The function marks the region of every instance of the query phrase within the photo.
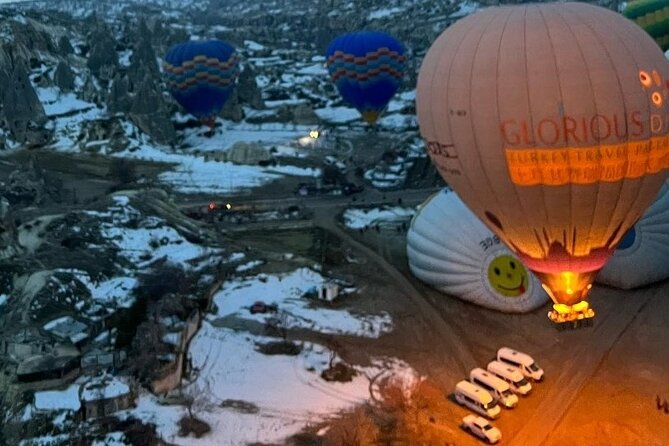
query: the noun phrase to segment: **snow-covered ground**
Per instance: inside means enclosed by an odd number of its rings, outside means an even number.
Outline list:
[[[295,355],[280,354],[269,355],[258,352],[258,345],[280,341],[276,338],[258,336],[224,327],[222,321],[229,316],[263,323],[273,316],[284,314],[283,323],[288,328],[306,328],[320,332],[375,337],[390,329],[392,325],[388,315],[355,315],[343,310],[309,308],[313,303],[302,295],[327,281],[319,273],[307,268],[301,268],[287,274],[275,275],[260,274],[226,281],[214,298],[216,313],[207,317],[191,342],[189,350],[196,376],[185,387],[183,392],[194,397],[193,413],[211,426],[212,432],[199,439],[177,437],[178,422],[187,412],[182,406],[161,406],[153,396],[146,394],[140,396],[137,408],[125,413],[156,424],[160,435],[177,445],[243,445],[253,442],[277,442],[299,431],[309,424],[320,421],[339,410],[361,403],[369,398],[371,377],[383,373],[411,377],[416,375],[407,364],[392,358],[373,358],[371,367],[354,367],[357,375],[349,382],[327,382],[321,378],[321,372],[329,367],[330,361],[340,361],[336,354],[324,346],[307,342],[299,343],[300,351]],[[258,300],[277,305],[279,313],[251,314],[248,307]]]
[[[389,221],[404,220],[413,216],[416,212],[414,208],[394,207],[387,207],[383,208],[363,209],[350,208],[345,211],[343,215],[345,226],[351,229],[359,229],[372,226],[383,221]]]
[[[290,273],[281,275],[272,275],[262,274],[226,282],[214,297],[217,313],[209,319],[220,318],[233,315],[239,318],[263,323],[274,314],[251,314],[248,309],[255,301],[262,301],[268,304],[276,304],[280,315],[285,317],[283,323],[286,328],[304,328],[324,333],[353,335],[369,337],[377,337],[392,329],[392,321],[388,314],[382,312],[377,315],[354,315],[345,310],[334,310],[320,307],[303,295],[318,288],[327,281],[320,274],[308,268],[300,268]]]
[[[256,143],[266,147],[289,143],[308,134],[311,127],[270,123],[264,125],[236,124],[219,119],[220,125],[211,137],[206,137],[203,128],[187,129],[180,132],[183,147],[178,151],[151,142],[149,138],[139,133],[134,124],[127,120],[122,123],[125,136],[130,142],[128,149],[119,153],[109,153],[108,141],[100,141],[99,147],[100,153],[121,157],[149,160],[174,164],[174,169],[160,175],[160,180],[184,193],[228,193],[261,186],[286,176],[297,176],[318,177],[321,173],[319,169],[291,166],[289,155],[281,159],[283,163],[272,167],[234,164],[205,158],[201,153],[226,151],[238,142]],[[78,152],[82,150],[78,141],[81,128],[84,122],[105,117],[105,110],[92,103],[80,100],[72,93],[61,93],[57,87],[36,88],[38,96],[51,120],[48,125],[55,132],[55,139],[50,148],[65,152]],[[188,119],[186,115],[176,115],[176,122]]]
[[[166,257],[172,263],[178,264],[185,268],[192,268],[191,262],[195,259],[220,254],[222,250],[214,249],[191,243],[187,240],[173,228],[157,217],[149,217],[143,218],[137,227],[129,227],[128,223],[132,220],[139,217],[139,213],[130,205],[128,196],[117,195],[113,197],[115,204],[103,212],[93,211],[87,211],[87,214],[97,216],[104,220],[100,225],[100,234],[118,248],[120,254],[140,269],[150,265],[159,259]]]
[[[392,8],[386,8],[375,10],[369,13],[367,17],[368,20],[373,20],[393,16],[403,11],[403,9],[398,7],[394,7]]]
[[[449,16],[451,18],[458,18],[466,16],[480,9],[481,5],[477,2],[467,0],[458,4],[458,10]]]
[[[407,364],[395,359],[374,360],[372,367],[355,367],[357,374],[350,383],[326,382],[319,375],[329,364],[331,353],[326,347],[304,342],[301,353],[296,356],[262,354],[254,349],[256,342],[271,341],[265,338],[251,338],[245,334],[215,327],[205,321],[190,346],[194,366],[198,371],[198,377],[184,389],[184,393],[195,397],[194,414],[211,425],[212,432],[199,439],[177,437],[178,421],[187,413],[183,407],[159,405],[153,395],[141,394],[137,408],[127,413],[156,424],[159,432],[167,440],[179,446],[193,445],[198,446],[239,446],[254,442],[277,443],[308,425],[322,420],[331,414],[369,399],[370,378],[381,373],[411,379],[415,374]]]
[[[292,125],[277,123],[255,124],[235,123],[219,120],[221,126],[216,128],[213,135],[209,137],[205,136],[206,128],[189,128],[182,131],[183,143],[187,151],[192,148],[201,152],[214,151],[224,151],[230,149],[236,142],[253,142],[266,146],[284,143],[308,134],[310,127],[301,125]],[[188,119],[186,115],[178,115],[177,121]]]
[[[331,107],[316,109],[315,113],[324,121],[332,123],[346,123],[355,121],[360,119],[360,113],[356,109],[348,107],[342,106],[338,107]]]

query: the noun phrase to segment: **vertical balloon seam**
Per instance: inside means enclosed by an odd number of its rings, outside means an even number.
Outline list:
[[[432,87],[437,84],[436,77],[442,71],[446,73],[447,69],[441,69],[448,61],[448,71],[445,77],[446,83],[445,93],[439,95],[440,102],[444,102],[448,103],[448,88],[451,83],[451,78],[452,60],[446,60],[443,58],[439,58],[432,68],[432,75],[428,84],[430,92]],[[437,101],[428,100],[429,108],[429,120],[431,124],[432,136],[436,138],[441,133],[440,128],[448,127],[448,134],[452,134],[452,128],[450,119],[447,114],[446,117],[441,116],[441,126],[436,123],[438,118],[434,112],[434,107]],[[466,28],[465,33],[460,33],[459,39],[456,43],[455,53],[457,53],[462,45],[471,28]],[[466,175],[462,175],[470,190],[475,190],[472,183]],[[442,39],[446,45],[451,44],[446,39]],[[460,27],[465,26],[460,22]]]
[[[501,119],[500,104],[500,78],[499,76],[502,45],[504,40],[504,35],[507,29],[508,24],[515,12],[513,8],[508,8],[508,14],[503,18],[504,22],[499,37],[499,41],[496,54],[495,67],[495,79],[494,83],[495,89],[495,97],[494,95],[495,105],[496,119],[499,124]],[[516,198],[516,202],[523,215],[529,215],[525,206],[515,185],[511,184],[510,188],[513,192]],[[514,228],[507,228],[503,231],[502,239],[510,240],[511,238],[505,231],[517,232]],[[514,245],[507,243],[508,250],[514,253]],[[479,153],[476,151],[480,163],[483,164]],[[478,54],[478,50],[473,57],[474,61]],[[493,189],[489,179],[486,175],[492,191]],[[485,222],[487,228],[492,229],[489,224]],[[471,89],[470,87],[470,109],[471,107]],[[492,231],[499,236],[498,231]],[[473,122],[470,120],[471,124],[473,128]],[[500,143],[503,150],[503,143]],[[504,219],[508,221],[505,215]],[[508,164],[506,168],[508,171]]]
[[[565,28],[571,35],[581,57],[587,76],[590,91],[592,92],[592,97],[595,113],[599,113],[600,109],[598,103],[598,99],[593,85],[593,81],[589,64],[582,47],[581,42],[577,34],[573,29],[570,23],[559,8],[553,8],[557,17],[561,19]],[[596,182],[597,191],[595,194],[595,201],[594,206],[591,210],[590,223],[588,230],[578,234],[576,239],[583,238],[588,246],[589,252],[592,247],[591,241],[595,239],[592,233],[595,221],[597,217],[597,209],[600,202],[601,194],[601,182]],[[574,193],[574,185],[570,184],[570,229],[576,230],[576,226],[573,221],[573,216],[571,206],[573,206],[571,195]],[[575,243],[572,247],[572,255],[577,255]],[[598,163],[601,168],[602,160],[598,160]],[[574,17],[579,17],[575,13]],[[612,63],[612,68],[616,65]],[[593,33],[596,39],[596,33]],[[574,233],[571,231],[570,236]],[[601,147],[601,143],[598,145]]]
[[[600,112],[601,107],[596,92],[592,76],[592,70],[582,46],[581,35],[573,30],[570,22],[558,8],[554,8],[555,12],[555,16],[561,19],[565,28],[571,35],[576,48],[581,56],[582,63],[586,68],[585,70],[592,95],[593,104],[596,115]],[[597,182],[597,190],[595,204],[591,211],[590,226],[586,232],[575,234],[576,240],[584,240],[588,251],[592,251],[593,245],[592,229],[597,216],[597,205],[599,201],[601,189],[600,186],[601,182]],[[572,199],[573,185],[570,184],[570,212],[573,205]],[[573,214],[571,214],[569,223],[571,228],[575,228],[573,221]],[[576,243],[572,248],[571,255],[577,255],[576,249]],[[603,146],[601,141],[597,141],[599,147]],[[578,17],[577,13],[571,15]],[[601,165],[602,161],[600,160],[597,162]],[[598,41],[601,47],[601,42]]]
[[[564,248],[567,252],[571,252],[572,255],[576,255],[576,225],[574,221],[574,185],[571,181],[568,183],[569,191],[568,195],[569,199],[569,218],[567,219],[568,225],[566,229],[562,228],[564,234],[566,230],[567,235],[564,239]],[[551,33],[551,29],[541,8],[536,7],[544,25],[548,42],[550,46],[550,50],[555,68],[555,73],[558,89],[558,93],[560,104],[564,104],[565,97],[562,86],[562,82],[553,37]],[[568,171],[571,171],[572,164],[570,157],[567,160]],[[566,139],[562,147],[568,150],[570,145]],[[556,7],[549,8],[554,15]],[[564,18],[560,15],[558,10],[558,16],[565,22]],[[594,220],[594,209],[591,213]],[[577,46],[582,54],[580,45]],[[589,78],[590,84],[592,85],[591,79]]]
[[[669,184],[665,179],[665,181],[663,185],[657,195],[657,196],[661,196],[664,192],[662,191],[666,191],[667,184]],[[649,175],[643,179],[646,180],[650,181],[649,178],[653,176],[657,175],[657,173]],[[648,105],[649,110],[652,110],[652,108],[649,100]],[[637,218],[642,218],[642,215]],[[651,135],[652,137],[652,133],[651,131]],[[652,207],[652,203],[650,206]],[[665,134],[666,136],[666,131]]]
[[[594,26],[578,15],[573,18],[578,21],[591,31],[594,39],[598,42],[609,61],[613,69],[612,71],[616,78],[621,96],[621,100],[624,116],[627,116],[627,105],[625,101],[623,87],[617,68],[616,64],[610,54],[607,45],[601,39],[599,33],[595,30]],[[589,240],[591,239],[596,213],[598,203],[599,204],[601,188],[601,182],[597,182],[597,192],[595,204],[595,210],[588,233]],[[626,189],[626,183],[630,184],[626,177],[621,180],[618,190],[619,195]],[[629,133],[626,141],[627,153],[627,157],[626,166],[629,165]],[[618,200],[612,214],[615,215],[622,200]],[[616,40],[620,40],[616,32],[612,34]],[[637,187],[637,196],[641,188],[639,184]],[[607,234],[612,233],[609,226],[607,229]],[[628,214],[633,204],[626,210]],[[565,23],[569,22],[562,16]],[[603,162],[600,159],[600,166]],[[621,231],[623,236],[625,231]],[[631,59],[634,60],[633,56]]]
[[[617,67],[610,54],[606,45],[601,40],[600,36],[593,26],[578,15],[574,15],[574,20],[579,22],[590,31],[593,37],[599,44],[602,48],[603,52],[607,57],[613,68],[613,73],[616,77],[621,94],[624,95],[623,87],[616,69]],[[619,180],[618,195],[622,194],[623,191],[635,186],[638,195],[641,190],[641,180],[637,181],[637,185],[631,182],[626,177]],[[613,235],[615,229],[614,216],[620,212],[622,200],[618,200],[613,210],[609,225],[606,230],[606,234]],[[598,193],[596,207],[599,202],[601,187],[601,182],[597,182],[597,187]],[[627,106],[623,95],[622,102],[623,109],[627,117]],[[626,165],[629,165],[629,135],[626,144],[628,151],[628,155]],[[634,204],[632,203],[623,214],[629,214],[631,209]],[[589,233],[591,236],[594,226],[594,220],[591,224]],[[626,231],[619,231],[618,238],[623,237]],[[614,33],[614,38],[620,40],[618,35]],[[635,61],[633,55],[630,59]],[[634,68],[638,71],[638,65]],[[608,245],[606,248],[611,249]]]
[[[642,193],[648,185],[649,179],[656,174],[647,174],[638,179],[638,185],[636,189],[636,195],[635,199],[630,201],[630,209],[634,208]],[[636,24],[630,23],[624,31],[628,36],[632,37],[635,35],[630,31],[637,29],[645,34]],[[627,39],[620,39],[621,45],[629,54],[633,55],[634,51],[628,46]],[[636,57],[632,56],[631,59],[635,64],[636,72],[639,72],[640,68]],[[649,119],[652,112],[652,108],[650,101],[646,101]],[[618,243],[622,238],[626,231],[619,231],[621,232],[618,236]],[[624,222],[631,216],[628,216],[622,221]],[[652,131],[647,137],[652,137]],[[648,157],[650,157],[649,153]]]
[[[352,52],[362,54],[366,54],[367,46],[365,45],[365,41],[360,34],[353,34],[351,38],[353,48]],[[364,112],[367,108],[368,104],[366,100],[364,99],[359,101],[356,105],[360,112]],[[358,89],[361,93],[365,91],[367,86],[363,83],[360,83],[356,80],[354,84],[355,88]],[[365,96],[361,94],[361,97],[364,98]],[[347,82],[346,80],[343,82]]]
[[[498,81],[496,85],[497,95],[496,99],[497,113],[498,121],[501,117],[501,114],[499,105],[501,101],[500,100],[499,75],[502,45],[507,25],[512,15],[518,10],[511,9],[500,38],[499,48],[497,54],[497,69],[496,74]],[[516,185],[511,182],[511,188],[515,195],[520,208],[526,217],[532,214],[532,210],[528,212]],[[522,19],[523,23],[523,50],[526,46],[525,27],[525,16],[527,9],[527,5],[523,9],[523,15]],[[533,213],[539,211],[543,213],[544,217],[544,221],[548,222],[548,213],[544,207],[539,210],[534,209]],[[515,252],[514,245],[507,243],[510,251]],[[527,76],[527,56],[525,56],[525,76]],[[526,92],[529,102],[529,90],[526,90]],[[507,170],[509,169],[508,162],[507,164]],[[529,217],[523,220],[528,221]],[[528,110],[530,110],[529,103],[528,104]],[[507,235],[503,238],[509,238]]]
[[[590,225],[589,225],[587,230],[580,234],[588,243],[590,249],[592,246],[590,241],[595,239],[593,236],[593,228],[598,214],[597,209],[599,208],[601,201],[601,181],[597,181],[596,186],[597,190],[595,196],[594,206],[591,211]],[[583,64],[588,68],[588,63],[579,39],[570,25],[570,21],[558,10],[557,13],[562,20],[566,28],[571,34],[573,36],[583,60]],[[593,83],[591,75],[591,70],[587,69],[588,79],[592,93],[593,103],[595,108],[595,112],[599,113],[599,108],[597,104],[597,96],[593,87]],[[596,33],[591,29],[594,38],[597,39]],[[602,48],[606,51],[606,47],[600,42],[599,42]],[[602,160],[597,160],[600,167],[602,166]],[[612,68],[615,68],[615,64],[611,61]],[[573,192],[573,184],[572,186],[572,194]],[[599,145],[601,148],[601,143]]]
[[[458,238],[454,241],[454,248],[455,248],[464,252],[468,252],[468,247],[464,244],[462,239]],[[430,213],[423,213],[423,221],[430,222],[438,221],[437,216],[433,217]],[[452,231],[461,232],[463,228],[461,226],[455,227],[451,224],[449,228]],[[451,213],[440,206],[441,212],[447,214]],[[434,204],[440,205],[439,201]],[[423,228],[417,227],[421,230]]]
[[[468,40],[470,34],[473,34],[473,30],[480,31],[479,44],[485,30],[485,27],[481,30],[471,25],[464,34],[460,36],[460,39],[448,67],[448,75],[446,78],[448,83],[446,87],[446,101],[450,107],[449,98],[449,91],[452,87],[453,70],[454,62],[460,53],[464,43]],[[448,110],[444,110],[446,115],[445,121],[448,123],[448,134],[452,135],[453,126],[451,120],[451,116],[448,112]],[[461,175],[469,184],[470,190],[475,191],[477,190],[466,175]],[[492,186],[490,183],[490,179],[485,174],[481,176],[484,177],[489,190],[492,192]],[[479,164],[481,166],[481,160],[476,150],[469,148],[469,151],[476,152]],[[471,88],[470,89],[469,108],[471,114]],[[492,21],[494,14],[488,22],[489,25]],[[470,87],[471,87],[471,74],[469,77]],[[478,197],[475,197],[475,201],[479,202]],[[470,65],[473,64],[473,55],[472,58]],[[471,115],[466,119],[471,120]],[[473,124],[472,126],[472,133],[474,133]],[[454,139],[451,143],[455,143]],[[470,69],[473,70],[473,65]],[[473,195],[479,195],[477,193]]]
[[[528,19],[527,14],[529,5],[525,5],[523,8],[523,49],[521,53],[524,57],[524,76],[526,95],[527,99],[528,113],[527,117],[529,129],[534,128],[531,97],[529,87],[529,61],[527,51],[527,35]],[[544,252],[545,257],[549,254],[550,244],[544,248],[539,236],[535,230],[534,232],[540,247]],[[546,232],[546,227],[551,228],[550,214],[546,208],[545,217],[545,224],[542,229]],[[539,185],[539,189],[543,198],[542,203],[547,203],[548,201],[544,188]],[[517,189],[523,186],[513,185]],[[552,238],[552,233],[548,235]]]

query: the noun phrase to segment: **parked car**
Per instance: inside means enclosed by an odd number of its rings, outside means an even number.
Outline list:
[[[467,415],[462,420],[461,427],[466,431],[492,444],[499,442],[502,437],[501,431],[497,428],[491,425],[487,420],[482,417],[474,415]]]

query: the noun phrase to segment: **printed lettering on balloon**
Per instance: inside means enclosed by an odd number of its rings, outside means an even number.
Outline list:
[[[480,241],[479,244],[483,249],[485,251],[486,251],[493,246],[496,245],[500,244],[500,240],[498,236],[496,235],[491,236],[493,237],[488,237]]]
[[[444,144],[437,141],[427,141],[426,143],[427,151],[439,171],[445,174],[457,176],[462,174],[461,168],[458,157],[454,150],[454,144]]]
[[[500,131],[505,147],[505,154],[512,183],[525,186],[536,185],[592,184],[598,182],[616,182],[626,178],[637,178],[669,168],[669,112],[666,106],[669,95],[669,83],[665,83],[657,71],[648,72],[641,70],[639,74],[640,86],[647,95],[650,107],[643,110],[630,110],[624,113],[600,113],[589,116],[562,115],[537,119],[505,119],[500,122]]]
[[[643,141],[631,141],[627,143],[580,148],[566,148],[548,149],[542,148],[506,149],[505,154],[511,179],[514,184],[525,186],[537,185],[590,184],[597,182],[615,182],[627,178],[631,179],[658,172],[669,167],[669,135],[650,138]]]
[[[455,144],[444,144],[437,141],[429,141],[426,143],[427,147],[427,152],[432,155],[436,155],[441,156],[445,158],[457,158],[457,156],[453,150]]]

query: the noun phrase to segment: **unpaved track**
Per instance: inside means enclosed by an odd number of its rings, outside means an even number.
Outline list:
[[[608,308],[596,316],[594,330],[586,330],[562,333],[560,347],[570,359],[564,361],[561,368],[548,375],[546,383],[537,386],[551,386],[544,394],[540,403],[528,417],[524,417],[522,426],[507,444],[520,446],[544,444],[552,432],[570,408],[581,390],[593,376],[608,353],[625,331],[653,297],[665,291],[660,288],[650,288],[636,291],[634,296],[620,301],[616,308]],[[583,414],[586,418],[589,414]]]
[[[436,313],[434,309],[406,278],[383,257],[353,238],[336,224],[335,219],[338,214],[336,209],[319,210],[315,214],[315,221],[317,225],[331,232],[343,241],[362,253],[370,260],[378,265],[394,282],[403,295],[407,296],[411,301],[406,303],[413,306],[420,314],[422,318],[421,325],[414,325],[413,336],[415,341],[424,347],[431,346],[426,352],[435,356],[432,358],[424,358],[430,362],[434,362],[442,366],[447,364],[451,370],[455,369],[466,374],[476,363],[469,349],[465,340],[455,335],[450,325]]]

